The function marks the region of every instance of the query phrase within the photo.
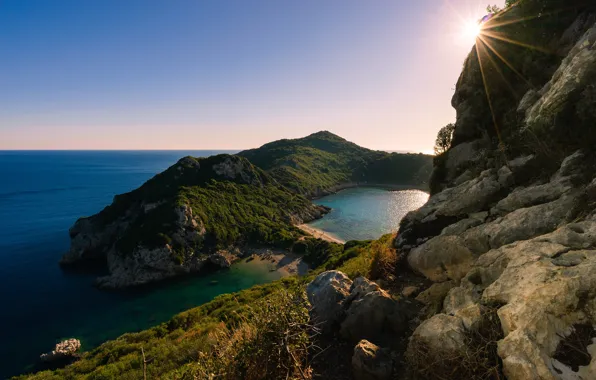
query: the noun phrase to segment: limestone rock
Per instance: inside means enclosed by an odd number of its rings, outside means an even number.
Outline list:
[[[465,332],[464,327],[460,318],[455,317],[442,314],[438,314],[421,323],[415,331],[410,339],[409,350],[416,350],[422,348],[438,354],[440,353],[448,355],[456,352],[460,352],[466,348],[465,341]],[[414,351],[412,354],[416,354]]]
[[[356,345],[352,359],[353,375],[355,380],[389,380],[391,377],[393,366],[392,359],[389,351],[381,348],[366,340],[362,340]]]
[[[465,245],[464,240],[457,236],[443,236],[441,235],[430,240],[411,251],[408,257],[408,263],[413,270],[422,274],[433,282],[441,282],[449,280],[459,280],[466,275],[472,264],[475,258],[473,254]]]
[[[81,342],[77,339],[68,339],[56,344],[55,349],[47,353],[40,355],[40,359],[45,362],[51,362],[70,358],[75,356],[79,350],[81,346]]]
[[[438,313],[442,310],[445,298],[451,289],[455,287],[458,284],[454,281],[447,281],[445,282],[432,284],[429,288],[419,294],[416,298],[416,300],[422,303],[426,306],[426,316],[429,317]]]
[[[229,268],[238,258],[237,256],[226,250],[220,250],[215,253],[209,256],[209,260],[214,264],[223,268]]]
[[[343,273],[339,271],[328,271],[320,274],[307,286],[307,296],[312,308],[312,319],[324,329],[329,329],[343,318],[345,312],[343,307],[345,301],[350,294],[350,289],[352,285],[352,281]]]
[[[588,84],[593,83],[593,76],[596,71],[596,25],[590,28],[571,50],[551,79],[539,92],[540,97],[532,106],[528,107],[525,116],[525,122],[530,128],[539,129],[556,127],[553,122],[558,114],[564,112],[569,105],[573,105],[573,97]],[[564,127],[569,128],[568,124]]]
[[[570,219],[573,215],[570,213],[573,211],[576,200],[574,196],[570,194],[555,201],[525,208],[518,209],[492,222],[481,225],[467,230],[462,236],[467,247],[476,254],[481,254],[495,248],[521,240],[525,240],[553,231]]]
[[[491,215],[503,215],[514,211],[518,209],[530,207],[536,205],[555,201],[572,188],[569,184],[558,182],[551,182],[543,184],[522,188],[519,188],[512,192],[505,198],[498,202],[496,206],[491,211]]]
[[[341,336],[350,341],[357,341],[362,339],[377,340],[387,333],[402,334],[405,330],[406,324],[408,317],[408,313],[405,303],[399,303],[395,301],[382,289],[374,290],[364,293],[355,289],[354,293],[350,296],[351,302],[346,311],[346,316],[341,325]]]

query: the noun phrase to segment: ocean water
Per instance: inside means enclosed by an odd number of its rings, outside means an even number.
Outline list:
[[[345,241],[354,240],[363,240],[376,239],[385,234],[398,230],[401,219],[410,211],[420,207],[428,200],[429,194],[418,190],[409,190],[391,191],[375,188],[352,188],[318,199],[315,203],[331,207],[332,211],[322,219],[310,223],[311,226],[325,231]]]
[[[164,170],[185,155],[202,156],[228,152],[218,151],[50,152],[0,152],[0,306],[0,379],[32,370],[41,353],[51,350],[56,342],[74,336],[82,341],[83,349],[87,350],[127,332],[138,331],[166,321],[179,312],[209,301],[219,294],[233,292],[280,278],[281,274],[256,263],[241,263],[228,270],[188,277],[155,286],[121,292],[101,292],[92,285],[96,275],[62,271],[57,262],[69,246],[68,228],[80,217],[96,213],[111,202],[114,195],[135,189],[155,174]],[[376,189],[361,188],[347,190],[316,201],[334,208],[330,215],[312,224],[345,239],[373,239],[396,229],[401,218],[406,212],[422,205],[429,195],[418,191],[394,192]]]
[[[91,286],[96,275],[64,272],[57,263],[69,246],[68,228],[81,216],[94,214],[110,203],[114,195],[132,190],[185,155],[206,156],[224,152],[220,151],[159,152],[0,152],[0,315],[0,378],[4,379],[32,368],[41,353],[51,350],[56,342],[63,338],[74,337],[81,339],[84,349],[90,349],[125,332],[141,330],[166,321],[178,312],[207,302],[217,295],[236,291],[278,279],[280,274],[262,266],[247,263],[206,275],[188,277],[162,286],[116,293],[102,292]]]

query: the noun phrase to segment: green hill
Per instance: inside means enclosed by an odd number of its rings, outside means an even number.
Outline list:
[[[281,183],[294,191],[310,197],[323,195],[345,185],[353,183],[364,184],[382,184],[424,187],[432,169],[432,157],[427,155],[391,153],[367,149],[359,146],[327,131],[322,131],[297,139],[284,139],[266,144],[259,148],[241,152],[237,155],[248,158],[252,163],[266,171]]]
[[[62,259],[63,265],[102,261],[106,261],[111,275],[97,280],[100,286],[115,288],[141,284],[200,270],[213,254],[234,259],[229,251],[248,245],[259,245],[289,247],[304,234],[294,225],[320,217],[326,210],[281,186],[269,175],[240,156],[219,155],[206,158],[186,157],[136,190],[116,197],[111,205],[92,217],[79,219],[71,229],[71,249]]]
[[[62,257],[62,265],[106,263],[109,275],[98,279],[97,284],[102,287],[119,288],[144,284],[201,270],[209,262],[227,267],[247,247],[258,246],[292,248],[305,234],[295,226],[319,218],[328,211],[325,207],[313,205],[308,198],[325,194],[343,187],[359,184],[388,184],[420,187],[428,176],[432,158],[424,155],[386,153],[363,148],[328,132],[319,132],[301,139],[275,141],[257,149],[242,152],[237,155],[218,155],[206,158],[186,157],[136,190],[115,197],[113,203],[96,215],[78,220],[70,230],[71,244],[70,251]]]

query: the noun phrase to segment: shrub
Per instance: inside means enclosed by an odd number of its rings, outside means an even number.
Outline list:
[[[436,155],[442,154],[448,150],[451,146],[452,141],[453,133],[455,129],[455,124],[450,123],[440,129],[437,135],[435,142],[434,151]]]
[[[371,244],[372,260],[370,274],[371,279],[375,279],[392,280],[397,270],[398,261],[398,254],[392,243],[395,237],[395,234],[388,234]]]
[[[306,301],[302,292],[292,292],[282,291],[255,304],[250,314],[235,328],[214,331],[209,338],[213,343],[211,350],[200,353],[198,363],[193,366],[192,374],[195,378],[206,379],[244,379],[249,380],[272,379],[311,379],[311,372],[308,362],[308,355],[311,348],[311,333],[315,330],[308,324],[309,318]]]

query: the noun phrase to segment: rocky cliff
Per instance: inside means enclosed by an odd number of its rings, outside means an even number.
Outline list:
[[[573,3],[525,1],[496,16],[486,25],[466,63],[453,99],[457,120],[451,150],[436,158],[432,182],[433,194],[426,205],[404,217],[395,245],[407,259],[410,268],[435,283],[431,288],[449,289],[437,314],[419,324],[410,339],[408,353],[413,370],[431,377],[443,371],[470,374],[464,367],[474,362],[473,355],[491,343],[473,338],[486,336],[487,316],[492,315],[497,358],[492,379],[500,369],[508,379],[591,379],[596,378],[596,296],[596,156],[594,151],[596,118],[596,17],[593,6]]]

